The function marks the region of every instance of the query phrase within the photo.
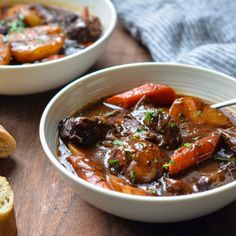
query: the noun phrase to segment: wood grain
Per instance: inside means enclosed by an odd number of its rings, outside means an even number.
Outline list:
[[[28,96],[0,96],[0,123],[6,127],[15,137],[17,141],[17,150],[10,159],[0,160],[0,174],[8,177],[13,186],[15,194],[15,206],[18,231],[18,236],[36,236],[41,235],[46,236],[79,235],[83,236],[92,235],[100,236],[141,235],[235,235],[236,211],[236,202],[213,214],[193,221],[171,224],[149,224],[130,221],[109,215],[93,207],[85,202],[65,183],[61,177],[48,161],[41,147],[38,134],[39,123],[42,112],[49,100],[58,90],[41,94]],[[146,61],[150,61],[151,59],[147,51],[138,43],[134,41],[122,27],[118,25],[103,55],[91,71],[115,65],[134,62]]]

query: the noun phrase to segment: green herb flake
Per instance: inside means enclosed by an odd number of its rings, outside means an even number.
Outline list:
[[[135,174],[133,170],[131,170],[130,173],[130,178],[132,183],[134,183],[136,179],[136,178]]]
[[[7,24],[6,23],[6,21],[4,20],[0,20],[0,26]]]
[[[109,117],[114,115],[114,112],[107,112],[103,115],[106,117]]]
[[[173,122],[169,123],[169,127],[172,129],[176,129],[177,128],[177,124],[175,123],[171,123]]]
[[[138,140],[140,139],[140,134],[136,133],[133,134],[133,139]]]
[[[160,112],[164,112],[164,110],[165,109],[161,108],[157,110]]]
[[[147,147],[147,144],[143,142],[141,144],[144,149]]]
[[[196,115],[197,117],[202,116],[203,112],[201,111],[197,111]]]
[[[115,139],[113,142],[114,146],[115,145],[121,146],[125,144],[124,143],[123,141],[119,139]]]
[[[19,20],[23,21],[24,19],[24,15],[22,14],[20,14],[18,18]]]
[[[188,148],[192,148],[193,144],[191,143],[184,143],[183,146]]]
[[[136,130],[136,132],[140,133],[144,133],[148,130],[144,127],[138,127]]]
[[[158,159],[156,158],[154,158],[154,163],[158,163]]]
[[[169,170],[169,169],[171,165],[175,165],[175,164],[174,160],[170,160],[170,161],[164,164],[163,165],[162,167],[167,170]]]
[[[144,115],[144,121],[148,123],[150,123],[150,122],[152,118],[153,117],[157,116],[157,112],[153,110],[149,110],[145,112]]]
[[[12,32],[22,32],[26,27],[25,22],[24,24],[23,20],[21,16],[19,16],[18,19],[17,19],[13,21],[9,24],[9,31]]]
[[[119,161],[115,159],[112,159],[108,160],[108,162],[118,173],[120,170],[119,165]]]
[[[233,163],[231,164],[236,164],[236,159],[234,158],[229,158],[217,156],[216,155],[214,159],[219,161],[228,162]]]
[[[100,147],[101,145],[100,141],[99,143],[98,141],[96,144],[96,147]]]

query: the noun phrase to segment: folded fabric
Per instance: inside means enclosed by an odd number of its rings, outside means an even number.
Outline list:
[[[115,6],[121,21],[136,39],[140,40],[145,47],[149,50],[152,56],[153,60],[160,62],[175,62],[196,65],[217,70],[236,77],[236,0],[132,0],[128,1],[118,0],[113,0]]]

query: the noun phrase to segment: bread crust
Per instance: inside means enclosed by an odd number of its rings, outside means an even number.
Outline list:
[[[10,135],[4,127],[0,125],[0,158],[5,158],[7,157],[15,150],[16,146],[16,142],[14,138]]]

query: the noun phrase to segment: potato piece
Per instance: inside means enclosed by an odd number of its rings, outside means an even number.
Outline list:
[[[0,65],[8,65],[10,63],[11,55],[10,49],[10,45],[9,43],[4,41],[4,36],[0,34]]]
[[[125,180],[120,178],[113,175],[109,175],[109,182],[113,189],[119,192],[130,194],[139,195],[150,196],[154,195],[152,193],[136,187],[132,186],[125,181]]]
[[[16,146],[16,142],[14,138],[5,130],[3,126],[0,125],[0,157],[7,157],[15,150]]]
[[[111,189],[110,184],[107,182],[103,172],[101,170],[94,162],[90,160],[86,160],[86,156],[81,152],[80,153],[78,156],[73,156],[67,157],[68,162],[70,163],[75,171],[79,177],[85,180],[90,183],[94,184],[100,187],[108,189]]]
[[[176,122],[179,123],[186,121],[191,121],[200,124],[204,124],[211,125],[215,127],[221,127],[223,128],[232,126],[232,122],[220,111],[211,107],[200,99],[199,98],[191,97],[181,97],[183,98],[176,99],[172,105],[170,109],[169,113],[174,119],[175,117]]]
[[[16,32],[9,34],[9,41],[11,45],[11,49],[12,55],[16,60],[22,63],[28,63],[43,59],[58,53],[64,44],[65,37],[64,34],[58,33],[60,32],[60,28],[56,26],[51,25],[49,26],[41,26],[25,29],[22,33]]]
[[[27,25],[31,27],[40,25],[44,24],[44,20],[39,11],[36,10],[33,5],[27,4],[17,4],[7,10],[5,16],[6,19],[12,21],[17,19],[20,17],[22,17],[22,19]]]
[[[6,178],[1,176],[0,177],[0,235],[3,236],[15,236],[16,234],[16,223],[14,209],[14,194]]]

